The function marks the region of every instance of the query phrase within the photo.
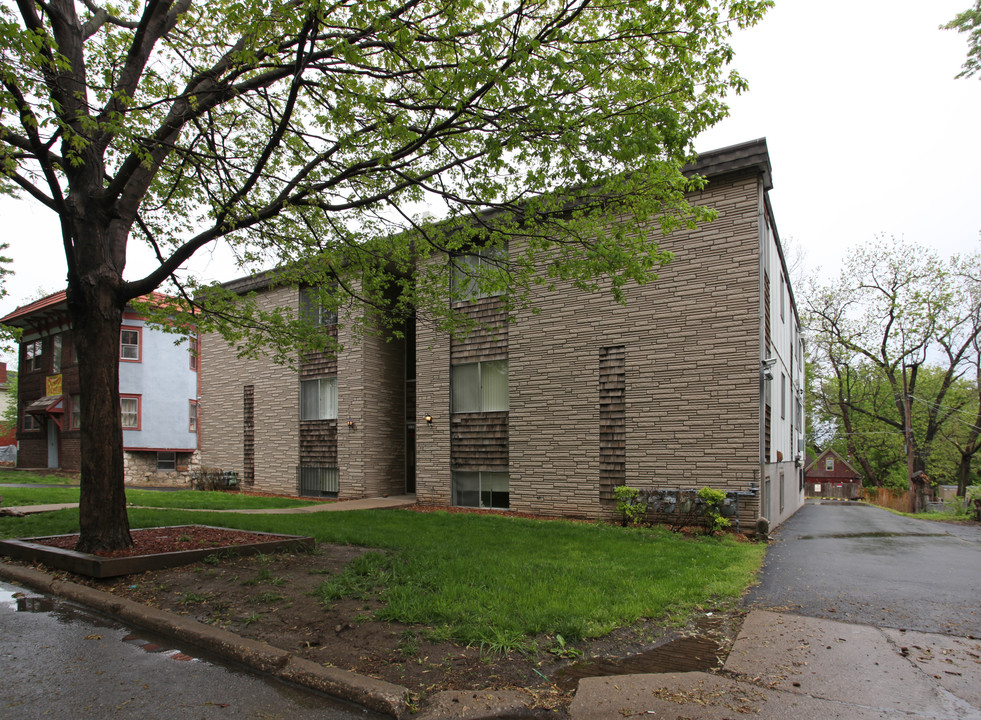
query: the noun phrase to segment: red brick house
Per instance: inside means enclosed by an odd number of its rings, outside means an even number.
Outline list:
[[[860,498],[862,486],[861,474],[845,459],[831,448],[822,453],[805,468],[805,497],[837,497],[849,499]]]

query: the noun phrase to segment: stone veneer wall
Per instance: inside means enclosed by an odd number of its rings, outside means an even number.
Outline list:
[[[416,325],[416,371],[417,375],[416,392],[417,396],[416,411],[416,494],[419,504],[448,505],[452,503],[452,492],[450,454],[451,437],[450,394],[450,338],[448,334],[436,332],[434,320],[420,313]],[[428,414],[432,416],[432,423],[427,423],[424,418]]]
[[[659,241],[676,256],[656,282],[627,288],[627,305],[618,305],[605,290],[587,294],[566,286],[552,292],[537,289],[532,301],[542,313],[519,312],[509,330],[509,432],[510,508],[516,511],[595,517],[609,516],[611,509],[599,501],[600,437],[599,348],[622,345],[625,349],[625,476],[628,486],[668,488],[706,486],[727,489],[746,489],[748,482],[759,481],[759,311],[759,180],[756,173],[712,179],[706,190],[693,194],[690,201],[718,209],[719,218],[693,231],[676,232]],[[421,322],[418,331],[419,414],[434,413],[432,428],[419,419],[419,474],[416,492],[420,502],[449,503],[450,497],[449,425],[443,417],[449,407],[449,342]],[[742,502],[741,519],[751,523],[759,512],[752,502]]]
[[[200,467],[199,452],[192,453],[180,452],[176,453],[176,470],[166,471],[157,469],[157,452],[124,451],[124,482],[130,486],[189,486],[189,473]]]
[[[296,371],[274,363],[267,357],[252,359],[236,357],[236,350],[216,334],[206,334],[202,339],[200,426],[201,465],[235,471],[243,478],[243,389],[245,385],[254,385],[255,455],[255,490],[287,494],[297,494],[297,468],[299,457],[299,381]],[[259,302],[263,308],[285,307],[298,308],[298,292],[289,288],[275,288],[258,294]]]
[[[348,326],[341,326],[338,337],[344,348],[338,359],[338,461],[341,498],[352,498],[404,494],[405,488],[405,342],[369,334],[354,338]],[[354,424],[353,429],[346,424],[350,419]]]

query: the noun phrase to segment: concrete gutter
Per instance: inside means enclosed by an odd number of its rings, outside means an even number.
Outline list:
[[[35,569],[0,563],[0,578],[89,607],[126,623],[169,636],[282,680],[299,684],[395,718],[403,718],[409,714],[409,692],[407,688],[337,668],[323,666],[271,645],[241,637],[231,632],[153,608],[86,586],[58,579]]]

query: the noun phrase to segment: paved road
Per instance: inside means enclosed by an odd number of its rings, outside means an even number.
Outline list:
[[[77,606],[0,581],[0,716],[28,720],[43,718],[82,720],[185,720],[378,720],[383,717],[311,692],[204,659],[200,654],[123,626]]]
[[[750,592],[747,601],[750,606],[864,624],[952,635],[981,637],[981,533],[975,528],[964,529],[947,524],[909,519],[869,505],[850,503],[808,503],[777,530],[774,545],[769,549],[759,585]]]

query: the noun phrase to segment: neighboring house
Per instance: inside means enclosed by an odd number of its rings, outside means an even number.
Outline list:
[[[425,318],[408,323],[404,340],[356,339],[332,317],[324,319],[325,331],[336,334],[344,349],[336,359],[307,357],[296,372],[263,359],[242,359],[218,337],[205,337],[201,405],[209,423],[201,439],[202,463],[238,472],[258,490],[349,497],[415,492],[420,503],[497,508],[577,517],[608,517],[614,512],[613,487],[622,484],[653,490],[656,507],[670,508],[678,490],[708,486],[730,491],[744,524],[764,515],[775,526],[803,504],[803,346],[798,315],[769,202],[770,164],[764,139],[701,155],[694,169],[709,179],[706,189],[690,194],[690,202],[718,210],[716,221],[658,239],[675,256],[656,282],[626,288],[627,304],[617,304],[608,292],[585,293],[568,286],[538,291],[532,301],[542,312],[519,311],[508,324],[499,298],[479,297],[458,304],[460,310],[479,317],[485,328],[460,341],[436,332]],[[254,292],[264,307],[301,307],[303,291],[274,286],[275,275],[269,273],[225,284],[238,293]],[[476,254],[454,258],[456,266],[495,260]]]
[[[197,414],[199,367],[196,337],[188,338],[148,326],[140,314],[127,307],[123,317],[119,351],[119,384],[126,480],[130,483],[184,482],[197,450],[198,423]],[[65,291],[60,292],[20,307],[0,320],[0,324],[22,329],[19,361],[18,468],[58,468],[69,471],[80,470],[80,385]],[[168,297],[154,293],[152,300],[166,303]]]
[[[828,449],[818,455],[818,457],[805,468],[805,493],[807,497],[830,497],[850,499],[860,498],[862,490],[862,483],[861,474],[846,460],[834,450]]]
[[[12,404],[16,404],[16,397],[13,397],[12,388],[16,388],[16,372],[9,378],[6,362],[0,362],[0,418],[2,418]],[[4,435],[0,435],[0,445],[7,445],[16,444],[16,432],[12,427],[9,432]]]

